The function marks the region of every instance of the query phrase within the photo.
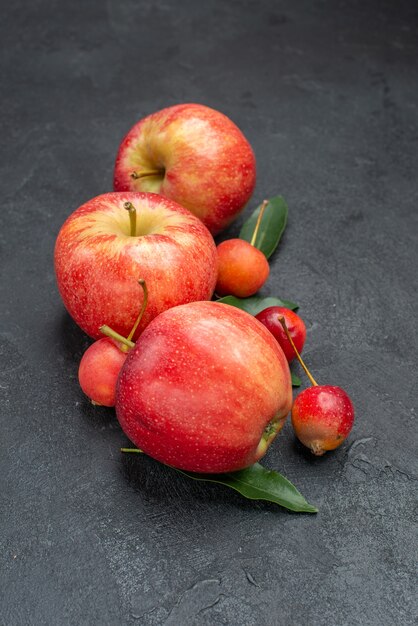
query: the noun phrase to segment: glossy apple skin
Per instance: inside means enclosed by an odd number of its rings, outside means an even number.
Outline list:
[[[104,194],[92,199],[71,214],[60,230],[55,247],[55,269],[60,294],[68,311],[75,321],[87,334],[96,339],[102,337],[98,329],[104,324],[126,337],[135,321],[143,299],[143,291],[137,281],[141,278],[145,280],[148,288],[148,303],[135,339],[152,319],[167,308],[192,301],[210,299],[214,290],[217,274],[217,254],[213,238],[202,222],[181,206],[156,194],[127,192]],[[129,215],[124,206],[124,202],[131,202],[137,210],[137,232],[146,234],[130,237]]]
[[[284,307],[273,306],[265,309],[255,316],[273,335],[283,350],[286,357],[289,363],[296,357],[295,351],[289,341],[279,320],[280,316],[284,318],[291,337],[299,353],[302,353],[306,338],[306,327],[302,319],[293,311]]]
[[[325,452],[339,447],[346,438],[351,430],[354,420],[354,410],[352,402],[346,392],[338,386],[318,385],[306,389],[298,395],[293,405],[291,417],[294,430],[297,438],[315,454],[319,456]]]
[[[78,374],[79,382],[83,391],[91,401],[95,404],[111,407],[115,405],[116,385],[119,374],[127,356],[127,352],[122,350],[119,344],[112,339],[105,337],[91,344],[84,354],[80,362]]]
[[[264,455],[268,447],[283,425],[292,403],[292,391],[288,364],[280,347],[264,326],[247,313],[231,306],[214,302],[197,302],[170,309],[152,321],[129,354],[118,379],[116,402],[117,417],[126,435],[145,453],[166,464],[189,471],[214,473],[235,471],[251,465]]]
[[[134,125],[122,141],[117,155],[114,172],[114,191],[147,191],[156,192],[173,199],[199,217],[214,235],[222,230],[239,214],[253,193],[256,179],[255,159],[251,146],[236,125],[227,117],[214,109],[198,104],[181,104],[163,109],[144,118]],[[131,175],[158,168],[161,174],[134,179]]]
[[[264,254],[248,242],[239,238],[223,241],[217,246],[218,258],[218,277],[215,289],[216,293],[221,296],[232,295],[243,298],[248,297],[254,294],[261,288],[268,278],[270,270],[269,264]]]

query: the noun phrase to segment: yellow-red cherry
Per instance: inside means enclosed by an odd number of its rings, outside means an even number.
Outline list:
[[[265,283],[269,275],[270,269],[269,264],[264,254],[250,243],[242,239],[237,238],[224,241],[217,246],[218,258],[218,277],[215,289],[216,293],[221,296],[231,295],[243,298],[248,297],[256,293]]]
[[[326,385],[316,385],[306,389],[299,394],[293,404],[291,415],[292,426],[298,439],[316,455],[321,455],[340,446],[351,430],[354,420],[354,410],[353,405],[348,395],[341,387]]]
[[[300,363],[312,385],[300,393],[293,404],[291,415],[292,423],[297,438],[315,454],[319,456],[330,450],[335,449],[341,445],[350,432],[354,422],[354,410],[353,405],[348,395],[340,386],[318,385],[308,369],[294,343],[283,315],[278,319]]]

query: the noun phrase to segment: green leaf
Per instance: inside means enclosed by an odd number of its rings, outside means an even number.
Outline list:
[[[299,305],[293,302],[273,297],[252,296],[247,298],[238,298],[234,296],[226,296],[215,301],[237,307],[255,316],[260,312],[265,309],[272,306],[279,306],[294,310],[298,310]]]
[[[268,203],[264,211],[254,244],[260,250],[265,254],[266,258],[269,258],[275,250],[281,238],[286,226],[288,213],[288,208],[283,196],[276,196],[269,199]],[[239,237],[251,243],[258,217],[261,209],[261,204],[243,225],[239,234]]]
[[[276,471],[266,469],[260,463],[256,463],[248,468],[235,472],[223,474],[199,474],[178,470],[181,473],[195,480],[217,483],[231,488],[238,492],[246,498],[254,500],[263,500],[275,503],[292,511],[298,512],[317,513],[317,508],[309,504],[292,483]]]
[[[308,503],[292,483],[276,471],[266,469],[260,463],[256,463],[248,468],[235,472],[220,474],[207,474],[195,473],[182,470],[169,466],[169,468],[194,480],[220,484],[228,487],[236,491],[246,498],[253,500],[261,500],[275,503],[294,512],[316,513],[318,509]],[[123,448],[122,451],[127,452],[135,452],[140,453],[140,450]]]
[[[297,387],[301,386],[301,379],[292,372],[291,373],[291,379],[292,385],[293,387]]]

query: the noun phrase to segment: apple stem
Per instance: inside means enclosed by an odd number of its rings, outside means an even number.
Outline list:
[[[132,203],[130,202],[125,202],[124,204],[124,208],[129,212],[130,228],[130,236],[136,236],[136,210]]]
[[[150,170],[141,170],[140,172],[134,171],[130,174],[131,178],[135,179],[134,180],[146,177],[161,175],[161,170],[152,169]]]
[[[266,199],[262,203],[255,227],[250,243],[253,247],[255,244],[259,229],[264,212],[269,202],[270,201]]]
[[[121,335],[108,326],[104,325],[99,328],[100,332],[106,336],[116,340],[121,343],[128,348],[133,348],[135,345],[135,343]]]
[[[120,451],[124,453],[143,453],[143,451],[139,449],[133,448],[121,448]]]
[[[278,320],[282,326],[287,337],[293,349],[300,364],[304,370],[310,381],[313,387],[318,385],[305,364],[300,354],[295,345],[287,327],[284,317],[279,316]]]
[[[136,331],[146,309],[148,301],[148,290],[146,285],[146,281],[143,279],[139,279],[138,281],[143,291],[143,300],[140,312],[127,338],[128,341],[131,341]]]

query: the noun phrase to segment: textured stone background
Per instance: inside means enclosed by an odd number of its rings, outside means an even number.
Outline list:
[[[0,117],[1,253],[1,448],[0,623],[5,626],[84,624],[205,625],[405,625],[414,624],[413,579],[417,475],[416,436],[416,278],[418,94],[418,12],[414,1],[338,1],[210,0],[203,4],[189,0],[54,2],[50,0],[3,2],[0,35],[2,44]],[[90,407],[77,385],[77,364],[89,341],[65,314],[56,289],[52,263],[54,239],[67,214],[89,198],[111,188],[113,159],[121,137],[138,118],[164,106],[184,101],[198,101],[222,110],[242,128],[256,151],[259,178],[251,209],[266,196],[282,193],[290,206],[289,226],[272,263],[272,274],[264,292],[298,301],[309,330],[305,355],[318,381],[343,385],[355,401],[357,421],[350,437],[337,452],[315,460],[295,441],[289,423],[264,462],[287,475],[320,510],[317,516],[290,514],[276,506],[248,502],[222,488],[188,481],[146,458],[122,457],[118,447],[126,442],[112,411]],[[242,218],[226,234],[237,235]]]

